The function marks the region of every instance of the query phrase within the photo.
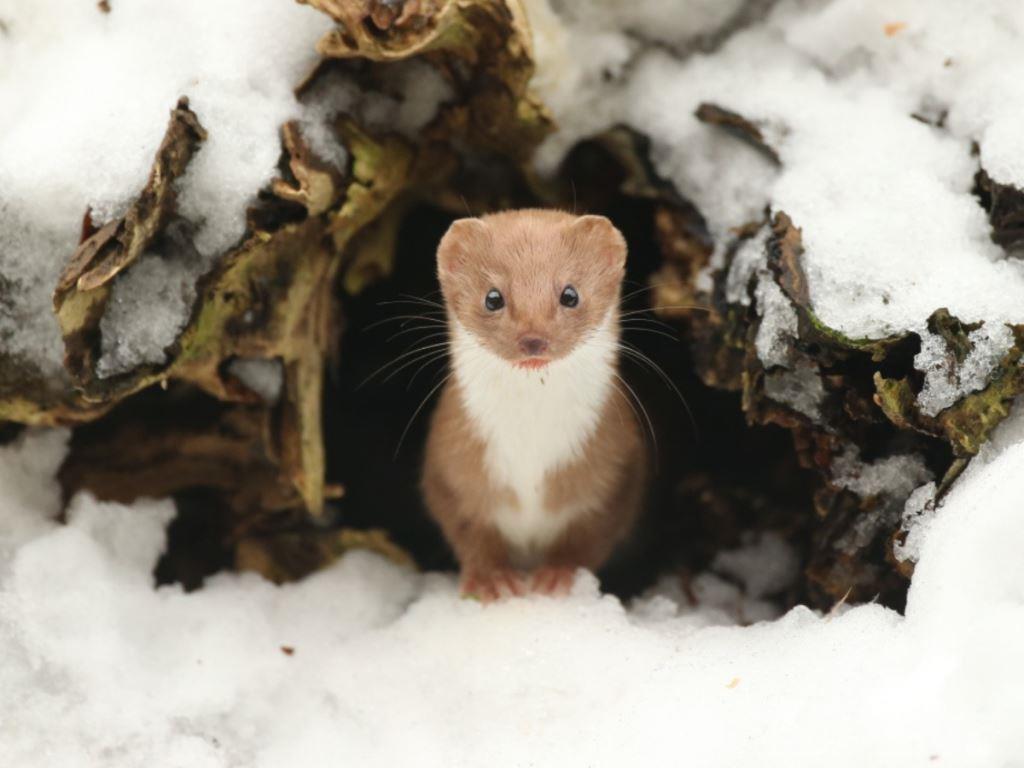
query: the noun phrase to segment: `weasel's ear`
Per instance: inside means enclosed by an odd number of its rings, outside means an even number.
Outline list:
[[[438,276],[442,278],[464,271],[469,258],[482,246],[487,235],[487,224],[479,218],[465,218],[454,221],[441,239],[437,253]]]
[[[589,253],[602,264],[613,269],[624,269],[627,252],[627,247],[624,237],[607,217],[596,215],[585,215],[577,218],[570,226],[570,230],[580,249]]]

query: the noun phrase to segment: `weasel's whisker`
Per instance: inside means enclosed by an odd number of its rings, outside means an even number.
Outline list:
[[[647,313],[654,313],[660,311],[671,309],[692,310],[702,311],[710,313],[714,312],[713,308],[696,305],[660,305],[662,306],[653,307],[637,310],[633,310],[626,312],[620,314],[620,318],[624,318]]]
[[[447,309],[443,303],[432,300],[432,297],[439,295],[441,291],[437,290],[423,296],[418,296],[406,293],[399,294],[401,297],[420,301],[431,304],[444,310],[447,311]]]
[[[620,297],[620,306],[625,303],[630,299],[641,294],[648,293],[659,289],[663,285],[655,284],[642,285],[638,283],[633,284],[642,286],[625,294]],[[688,305],[684,306],[680,305],[678,306],[664,307],[667,308],[698,308],[711,310],[710,308],[702,307],[698,305]]]
[[[447,326],[447,321],[430,315],[433,313],[417,315],[406,314],[392,316],[375,322],[368,325],[363,328],[364,332],[380,326],[389,322],[421,320],[429,324],[434,324],[440,326]],[[409,323],[405,322],[402,327]]]
[[[430,384],[436,383],[438,376],[442,375],[450,369],[446,366],[441,367],[435,374],[433,379],[431,380]]]
[[[448,354],[440,354],[422,363],[413,374],[406,386],[407,391],[411,390],[412,385],[419,374],[425,370],[436,362],[442,361],[447,364]],[[444,365],[440,370],[440,372],[444,372],[445,368]]]
[[[399,298],[377,302],[377,306],[382,306],[408,304],[422,305],[444,311],[446,311],[445,306],[439,302],[433,301],[424,297],[415,296],[410,294],[399,294]]]
[[[431,389],[423,399],[410,418],[400,437],[398,444],[395,451],[394,456],[396,459],[407,434],[415,419],[422,410],[433,395],[439,389],[454,375],[450,373]]]
[[[389,336],[384,343],[389,343],[400,336],[409,333],[415,332],[430,333],[431,335],[418,340],[421,341],[427,340],[430,338],[438,338],[449,335],[447,330],[442,331],[438,331],[436,326],[425,325],[427,326],[412,326],[408,328],[404,328]]]
[[[633,412],[637,425],[643,430],[646,428],[631,398],[616,381],[612,380],[612,384],[616,390],[623,398]],[[621,420],[621,411],[620,414],[620,424]]]
[[[646,409],[636,393],[630,385],[617,373],[613,373],[613,376],[626,387],[642,413],[651,437],[653,449],[655,457],[655,463],[657,463],[658,450],[657,439],[654,430],[653,424]]]
[[[678,328],[660,319],[649,317],[632,317],[621,321],[620,325],[637,324],[655,325],[669,331],[677,332]]]
[[[624,326],[623,330],[630,333],[647,333],[663,337],[677,342],[680,341],[679,337],[675,335],[659,329],[648,328],[628,326]]]
[[[447,341],[421,347],[408,351],[389,361],[380,367],[360,382],[356,389],[361,388],[372,379],[387,369],[412,355],[419,355],[437,348],[449,346]]]
[[[403,326],[389,336],[384,343],[389,343],[400,336],[411,333],[428,333],[438,335],[447,335],[449,331],[447,324],[442,327],[436,323],[431,322],[412,324],[403,322]]]
[[[436,356],[446,356],[447,350],[439,351],[435,349],[413,358],[407,361],[390,373],[383,379],[382,383],[386,383],[396,376],[400,372],[408,367],[424,360],[429,360]],[[447,347],[447,343],[443,346]]]
[[[699,431],[691,409],[681,391],[664,370],[657,363],[644,353],[627,342],[620,340],[620,348],[626,356],[641,364],[648,366],[677,397],[683,406],[694,431],[695,438],[699,440]]]
[[[641,287],[621,296],[620,300],[620,304],[629,300],[629,299],[642,293],[649,292],[654,290],[659,286],[651,285],[647,285]]]
[[[414,298],[405,298],[385,300],[377,302],[376,306],[397,306],[404,305],[425,306],[434,309],[444,310],[442,305],[422,299],[418,299]]]

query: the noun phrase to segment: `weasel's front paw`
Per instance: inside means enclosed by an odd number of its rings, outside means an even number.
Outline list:
[[[527,591],[527,586],[522,575],[515,571],[504,569],[499,569],[488,571],[476,571],[462,572],[460,588],[462,596],[475,598],[483,602],[491,602],[505,597],[526,595]]]
[[[576,569],[564,566],[544,566],[534,572],[531,587],[533,591],[549,595],[564,595],[569,593],[575,581]]]

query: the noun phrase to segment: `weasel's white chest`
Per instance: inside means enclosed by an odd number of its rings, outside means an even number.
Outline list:
[[[549,509],[546,503],[546,482],[551,473],[579,458],[594,430],[612,386],[616,345],[606,323],[569,355],[539,370],[525,370],[516,367],[487,350],[466,330],[456,325],[453,335],[453,357],[463,402],[472,422],[485,444],[484,464],[495,486],[512,489],[518,502],[492,510],[494,522],[508,543],[521,552],[535,551],[549,546],[580,511],[576,508]]]

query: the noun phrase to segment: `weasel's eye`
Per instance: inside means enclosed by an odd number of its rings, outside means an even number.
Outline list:
[[[571,285],[567,285],[563,290],[560,299],[561,305],[569,308],[573,308],[577,306],[579,302],[579,296],[577,290]]]
[[[487,292],[485,299],[485,306],[488,311],[494,312],[504,307],[505,302],[501,292],[493,288]]]

